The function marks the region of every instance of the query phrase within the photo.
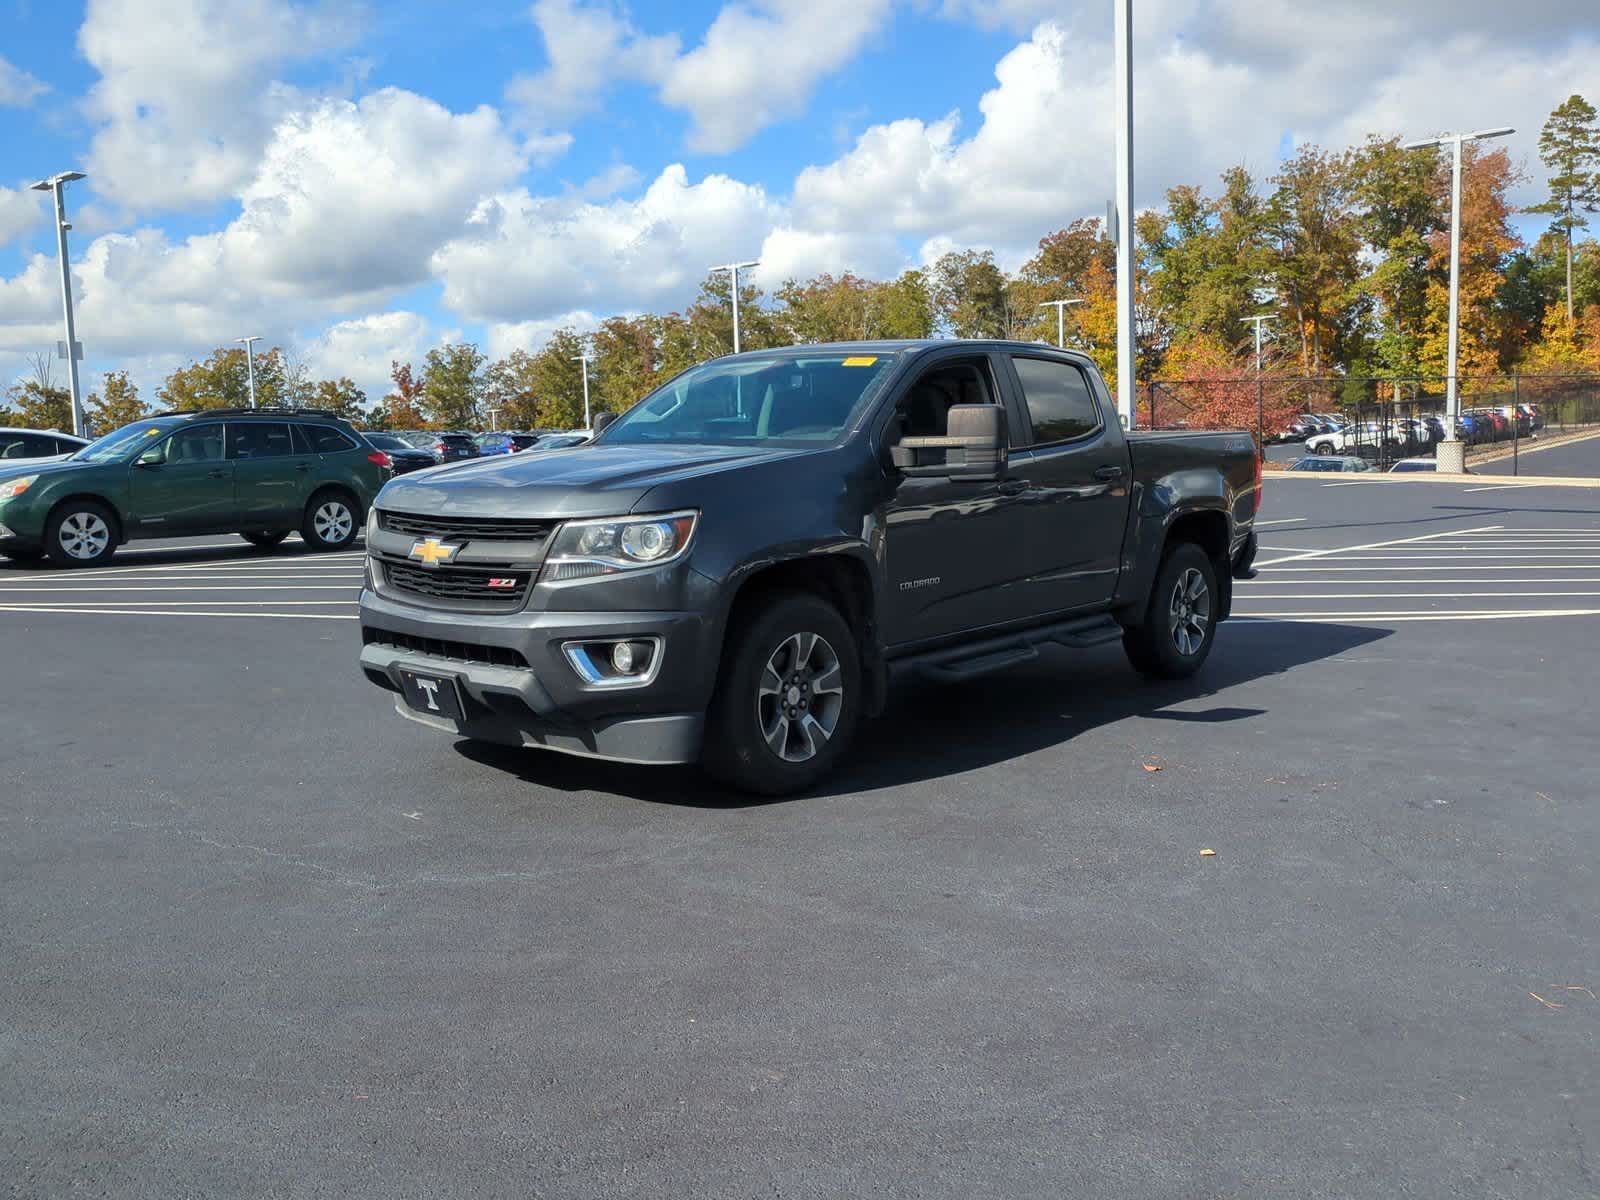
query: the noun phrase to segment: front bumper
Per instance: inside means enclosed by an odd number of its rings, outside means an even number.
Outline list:
[[[714,682],[717,651],[704,615],[690,612],[523,611],[489,615],[428,609],[393,601],[369,589],[361,597],[362,670],[371,682],[397,694],[396,708],[402,715],[439,730],[488,741],[622,761],[657,764],[694,762],[699,758],[706,709]],[[650,683],[641,687],[611,688],[584,683],[561,651],[566,641],[661,638],[660,665]],[[408,707],[400,695],[400,669],[404,668],[456,679],[465,712],[460,722],[422,714]]]

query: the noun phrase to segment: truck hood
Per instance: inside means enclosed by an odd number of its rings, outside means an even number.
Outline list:
[[[414,475],[396,478],[386,485],[375,502],[380,508],[417,513],[484,517],[579,518],[629,513],[650,490],[661,485],[774,462],[812,452],[808,449],[783,449],[696,445],[643,445],[590,446],[542,452],[534,450],[447,465]]]

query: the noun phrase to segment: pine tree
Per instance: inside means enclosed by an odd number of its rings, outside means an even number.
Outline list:
[[[1596,109],[1580,95],[1573,94],[1552,112],[1541,133],[1539,147],[1541,160],[1551,171],[1549,200],[1526,211],[1556,215],[1550,229],[1560,232],[1565,242],[1567,319],[1569,326],[1574,320],[1573,281],[1573,252],[1574,230],[1589,226],[1584,214],[1600,211],[1600,123]]]

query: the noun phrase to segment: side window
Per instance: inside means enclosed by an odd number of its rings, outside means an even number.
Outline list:
[[[283,423],[247,422],[231,422],[228,426],[228,457],[243,460],[287,456],[294,452],[288,425]]]
[[[1014,357],[1013,363],[1021,383],[1033,430],[1033,444],[1043,445],[1075,439],[1094,432],[1101,427],[1101,413],[1082,371],[1071,364],[1043,359]]]
[[[25,449],[23,454],[27,457],[46,457],[55,454],[55,440],[50,437],[35,434],[33,435],[24,435]]]
[[[219,424],[186,426],[171,435],[159,450],[164,450],[164,457],[154,460],[172,465],[192,463],[221,462],[224,457],[223,427]]]
[[[958,404],[995,404],[995,395],[986,360],[964,361],[940,364],[920,376],[897,406],[898,429],[890,429],[891,442],[902,436],[943,436],[948,430],[948,409]]]
[[[355,449],[356,445],[348,436],[334,427],[322,425],[308,425],[300,427],[309,440],[313,451],[320,453],[337,453]]]

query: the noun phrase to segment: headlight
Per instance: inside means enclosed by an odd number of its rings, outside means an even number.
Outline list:
[[[0,501],[10,500],[22,494],[37,480],[38,476],[34,474],[11,479],[0,482]]]
[[[545,578],[553,581],[595,577],[664,564],[681,556],[687,550],[696,527],[698,512],[687,511],[659,515],[570,522],[564,524],[555,536],[545,561]]]

